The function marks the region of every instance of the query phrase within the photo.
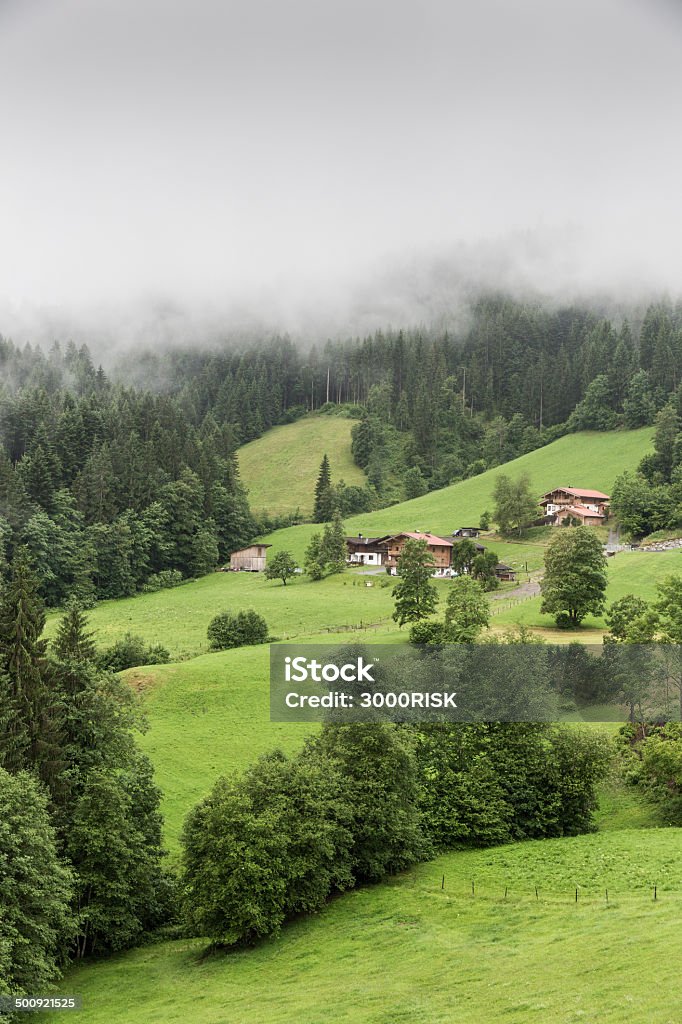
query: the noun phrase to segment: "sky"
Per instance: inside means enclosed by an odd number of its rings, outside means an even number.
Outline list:
[[[408,320],[454,301],[461,278],[563,294],[666,288],[676,294],[682,275],[682,201],[681,196],[682,4],[665,0],[190,0],[0,0],[0,333],[17,337],[94,330],[108,324],[112,335],[138,340],[192,327],[197,336],[220,325],[267,321],[286,329],[345,330],[365,320]]]

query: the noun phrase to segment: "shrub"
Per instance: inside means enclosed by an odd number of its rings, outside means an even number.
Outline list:
[[[165,664],[170,661],[170,652],[161,645],[147,645],[142,637],[127,632],[124,637],[116,642],[110,647],[100,652],[96,659],[97,663],[101,668],[116,672],[142,665]]]
[[[426,621],[422,620],[413,624],[410,630],[409,639],[411,644],[441,644],[447,642],[447,632],[444,623],[436,621]]]
[[[155,592],[180,585],[184,582],[184,578],[181,572],[175,569],[165,569],[156,574],[152,574],[145,582],[142,587],[142,591],[146,593]]]
[[[268,627],[265,619],[252,609],[236,613],[224,612],[214,617],[208,626],[207,633],[210,650],[221,650],[250,645],[254,645],[267,642],[268,636]]]

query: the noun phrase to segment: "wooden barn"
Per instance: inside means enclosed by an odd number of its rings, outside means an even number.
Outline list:
[[[254,572],[263,571],[266,566],[266,549],[270,547],[270,544],[254,544],[245,548],[232,553],[230,557],[230,571],[247,571]]]
[[[495,568],[495,576],[501,581],[516,581],[516,571],[508,565],[504,563],[499,563]]]

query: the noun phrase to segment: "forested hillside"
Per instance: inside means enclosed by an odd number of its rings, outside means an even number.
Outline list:
[[[387,331],[365,338],[304,348],[283,337],[211,348],[139,352],[128,356],[124,367],[96,367],[87,348],[55,344],[49,352],[0,339],[0,568],[24,544],[39,575],[41,596],[52,606],[73,594],[82,599],[125,596],[144,588],[157,589],[209,571],[260,532],[284,523],[253,519],[237,469],[235,449],[277,424],[291,423],[312,410],[332,411],[339,403],[360,420],[353,432],[354,462],[366,472],[367,486],[349,489],[344,515],[381,507],[475,475],[575,430],[641,426],[654,421],[682,380],[682,306],[662,303],[649,307],[636,333],[623,316],[617,324],[583,308],[552,309],[503,297],[485,297],[472,306],[469,329],[457,336],[435,330]],[[661,483],[670,481],[672,469],[664,465]]]

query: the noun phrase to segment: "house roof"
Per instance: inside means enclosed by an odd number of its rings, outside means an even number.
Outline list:
[[[486,551],[486,547],[475,541],[472,541],[468,538],[457,538],[453,544],[453,548],[460,545],[464,541],[468,541],[473,544],[477,551],[482,552]]]
[[[452,547],[454,546],[452,541],[436,536],[430,533],[411,532],[403,531],[391,536],[389,539],[394,539],[404,537],[415,540],[423,540],[432,546],[441,546]]]
[[[610,500],[610,496],[600,491],[588,489],[558,486],[542,495],[542,498],[547,498],[552,494],[558,491],[561,491],[579,498],[589,498],[606,500]]]
[[[602,514],[590,509],[583,505],[578,504],[571,506],[567,506],[563,511],[579,516],[585,516],[595,518],[604,518]]]
[[[241,549],[239,549],[231,553],[233,555],[243,553],[257,547],[268,548],[272,546],[272,545],[268,543],[259,542],[255,542]]]
[[[514,568],[504,563],[498,563],[495,568],[495,572],[502,572],[500,571],[509,572],[517,572]]]
[[[387,540],[389,536],[385,535],[380,537],[366,537],[359,535],[347,536],[345,539],[347,543],[351,543],[358,546],[365,546],[376,545]]]

